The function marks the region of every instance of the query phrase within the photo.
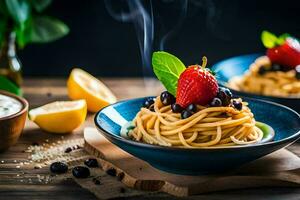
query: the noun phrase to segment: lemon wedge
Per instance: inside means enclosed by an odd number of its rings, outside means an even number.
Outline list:
[[[99,80],[90,74],[80,69],[76,68],[72,70],[72,71],[67,82],[68,94],[70,98],[74,100],[81,99],[85,99],[87,103],[87,107],[90,112],[96,112],[100,110],[102,108],[112,103],[115,103],[117,99],[116,98],[115,96],[108,87]]]
[[[79,100],[75,101],[58,101],[51,103],[45,105],[31,110],[29,112],[29,119],[33,121],[42,129],[48,132],[57,133],[67,133],[71,132],[82,124],[85,120],[87,113],[87,105],[85,100]]]

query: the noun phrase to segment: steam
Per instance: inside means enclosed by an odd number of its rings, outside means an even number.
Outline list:
[[[226,39],[223,37],[226,37],[222,31],[218,30],[217,23],[220,19],[221,13],[221,9],[217,9],[217,6],[214,0],[190,0],[191,4],[198,9],[203,10],[206,14],[205,20],[206,22],[206,26],[212,33],[213,34],[219,38],[221,38]]]
[[[186,18],[188,11],[188,5],[191,4],[190,10],[192,10],[188,12],[196,11],[200,9],[206,13],[206,25],[213,33],[217,32],[215,28],[216,20],[218,20],[219,13],[217,11],[215,4],[213,0],[182,0],[178,1],[172,0],[165,0],[157,2],[150,0],[140,1],[142,0],[127,0],[123,1],[127,7],[127,11],[124,11],[124,5],[121,11],[116,11],[116,8],[113,9],[112,2],[118,2],[120,1],[105,0],[105,5],[108,12],[114,19],[118,21],[125,22],[133,23],[135,28],[138,41],[141,58],[143,69],[144,76],[148,76],[153,74],[151,64],[152,51],[154,50],[154,43],[155,29],[159,25],[166,27],[168,26],[166,33],[162,35],[160,40],[157,44],[158,44],[158,49],[164,50],[168,41],[179,31],[183,24]],[[153,21],[159,17],[159,12],[153,8],[153,3],[158,3],[171,4],[179,9],[177,20],[175,20],[175,24],[172,26],[162,23],[163,20],[159,20],[159,23]],[[168,9],[171,9],[171,6],[167,5]],[[171,21],[174,22],[173,18]]]
[[[180,5],[179,5],[181,9],[179,15],[177,22],[172,29],[169,30],[162,38],[160,42],[159,48],[160,50],[164,50],[165,49],[165,45],[167,41],[171,39],[181,27],[186,17],[188,6],[188,0],[183,0],[179,1]]]
[[[114,11],[111,4],[112,0],[105,0],[106,9],[113,18],[119,21],[126,22],[132,22],[135,28],[138,40],[140,52],[142,60],[144,75],[152,74],[151,65],[151,56],[153,48],[154,32],[154,26],[153,13],[152,0],[148,1],[149,3],[148,7],[150,11],[148,12],[144,4],[142,4],[140,0],[126,0],[129,9],[130,10],[126,12],[122,12],[118,13]]]

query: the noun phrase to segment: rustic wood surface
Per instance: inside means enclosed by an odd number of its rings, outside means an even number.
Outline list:
[[[99,133],[97,129],[88,127],[84,129],[84,141],[85,139],[84,149],[94,156],[98,157],[104,170],[115,169],[117,175],[123,183],[129,187],[145,191],[162,191],[178,197],[182,197],[189,196],[211,192],[259,187],[288,187],[286,186],[300,187],[300,158],[296,155],[285,149],[280,150],[250,163],[239,168],[226,173],[210,175],[194,176],[172,174],[158,170],[146,162],[133,156],[114,145],[106,139],[103,135]]]
[[[47,140],[54,141],[59,140],[61,136],[51,134],[43,132],[35,125],[31,122],[27,121],[25,129],[20,139],[17,144],[4,153],[0,154],[0,199],[65,199],[97,199],[94,195],[87,190],[82,188],[72,179],[68,178],[46,184],[33,181],[37,174],[49,174],[48,168],[36,169],[30,169],[22,170],[17,167],[19,161],[27,161],[29,153],[23,152],[27,147],[33,143]],[[66,79],[43,79],[31,78],[25,80],[24,85],[25,98],[29,101],[31,108],[42,105],[49,102],[57,100],[67,100]],[[238,190],[205,194],[184,198],[185,199],[212,199],[216,200],[233,199],[270,199],[274,200],[289,199],[296,200],[300,199],[300,188],[267,188],[260,189],[256,189]],[[155,80],[150,80],[145,81],[141,79],[112,78],[103,80],[113,91],[119,99],[124,99],[144,96],[149,95],[157,95],[162,90],[162,86]],[[137,196],[132,196],[127,199],[178,199],[163,193],[146,193],[137,193]],[[76,130],[73,134],[64,136],[65,139],[77,139],[83,137],[82,128],[86,126],[93,126],[92,119],[94,115],[90,115],[84,126]],[[99,194],[103,193],[119,183],[114,177],[107,177],[106,180],[107,183],[99,186]],[[300,143],[297,143],[287,148],[300,157]],[[116,193],[114,199],[123,199],[125,195],[117,195],[121,192],[117,190],[112,192]]]

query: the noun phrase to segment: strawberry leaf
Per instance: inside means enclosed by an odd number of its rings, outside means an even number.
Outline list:
[[[261,35],[261,39],[263,44],[266,48],[272,48],[276,46],[277,44],[278,38],[276,37],[277,36],[267,31],[263,31]]]
[[[169,92],[176,97],[177,83],[180,75],[186,68],[184,64],[175,56],[166,52],[162,51],[157,51],[159,52],[154,52],[152,58],[152,63],[154,72],[157,77],[165,87],[167,90]]]

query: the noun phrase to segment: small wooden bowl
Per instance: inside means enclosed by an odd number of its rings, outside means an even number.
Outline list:
[[[11,97],[17,100],[23,105],[22,109],[18,112],[14,114],[1,118],[0,119],[0,152],[4,151],[17,142],[20,135],[25,125],[26,117],[27,119],[28,106],[28,102],[23,98],[15,95],[11,93],[0,90],[0,94]]]

